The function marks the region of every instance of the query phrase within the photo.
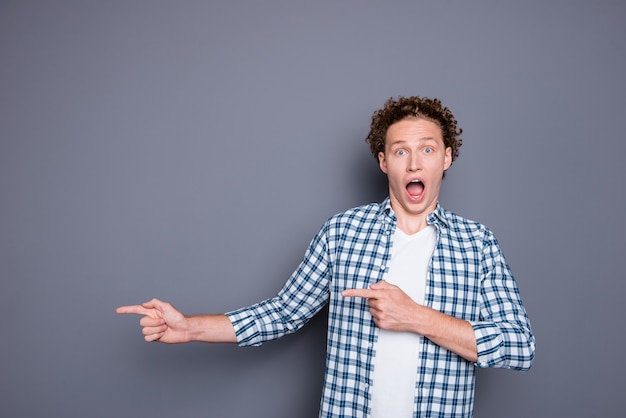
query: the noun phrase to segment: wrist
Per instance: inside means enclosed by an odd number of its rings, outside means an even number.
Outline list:
[[[416,333],[424,336],[428,338],[433,337],[433,333],[437,329],[436,320],[436,315],[440,313],[424,305],[416,304],[413,313],[413,321],[411,322],[413,327],[412,331]]]
[[[195,315],[185,316],[184,338],[186,342],[195,341],[201,342],[224,343],[232,343],[236,342],[235,332],[230,321],[226,315],[220,314],[215,315],[203,314],[201,315]]]
[[[185,343],[195,341],[197,341],[199,337],[199,319],[197,315],[184,315],[184,326],[182,330],[182,337]]]

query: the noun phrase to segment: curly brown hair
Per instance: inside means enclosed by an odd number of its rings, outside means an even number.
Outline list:
[[[462,141],[460,137],[462,129],[457,129],[457,122],[451,111],[446,107],[444,107],[439,99],[422,98],[417,96],[405,97],[400,96],[396,99],[390,98],[386,101],[384,107],[374,112],[369,133],[366,139],[374,158],[378,160],[379,152],[385,152],[385,141],[388,128],[393,124],[399,121],[412,118],[429,120],[437,124],[441,129],[445,148],[450,147],[453,162],[458,156]]]

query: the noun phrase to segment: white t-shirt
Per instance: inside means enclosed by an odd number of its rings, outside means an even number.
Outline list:
[[[419,354],[420,336],[414,333],[389,331],[380,329],[373,360],[371,414],[371,418],[408,418],[413,416],[417,370],[419,366]],[[418,304],[424,303],[427,272],[437,239],[437,229],[433,226],[428,226],[417,233],[409,236],[396,227],[388,272],[385,277],[386,281],[399,287]]]

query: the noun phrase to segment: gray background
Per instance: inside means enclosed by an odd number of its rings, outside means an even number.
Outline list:
[[[199,344],[170,346],[144,343],[135,316],[115,316],[114,307],[161,297],[187,313],[224,312],[273,295],[298,263],[310,239],[329,215],[386,196],[386,183],[364,141],[371,114],[390,96],[417,94],[440,98],[453,110],[465,132],[461,155],[445,179],[441,202],[447,208],[487,224],[495,231],[518,281],[538,342],[534,367],[528,374],[494,369],[478,372],[476,417],[621,417],[625,408],[624,317],[624,159],[626,3],[618,1],[387,1],[0,1],[0,416],[7,417],[316,417],[324,363],[325,318],[317,317],[300,332],[257,348]]]

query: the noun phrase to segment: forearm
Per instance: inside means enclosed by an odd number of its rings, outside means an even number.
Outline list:
[[[420,306],[418,315],[421,319],[415,322],[419,326],[414,330],[419,334],[423,335],[434,343],[446,349],[455,353],[469,361],[476,362],[478,358],[476,339],[472,325],[467,321],[453,317],[427,307]]]
[[[186,315],[185,318],[187,323],[185,337],[187,342],[192,341],[216,343],[236,343],[237,341],[234,328],[226,315],[222,314],[212,315],[205,314],[201,315]]]

